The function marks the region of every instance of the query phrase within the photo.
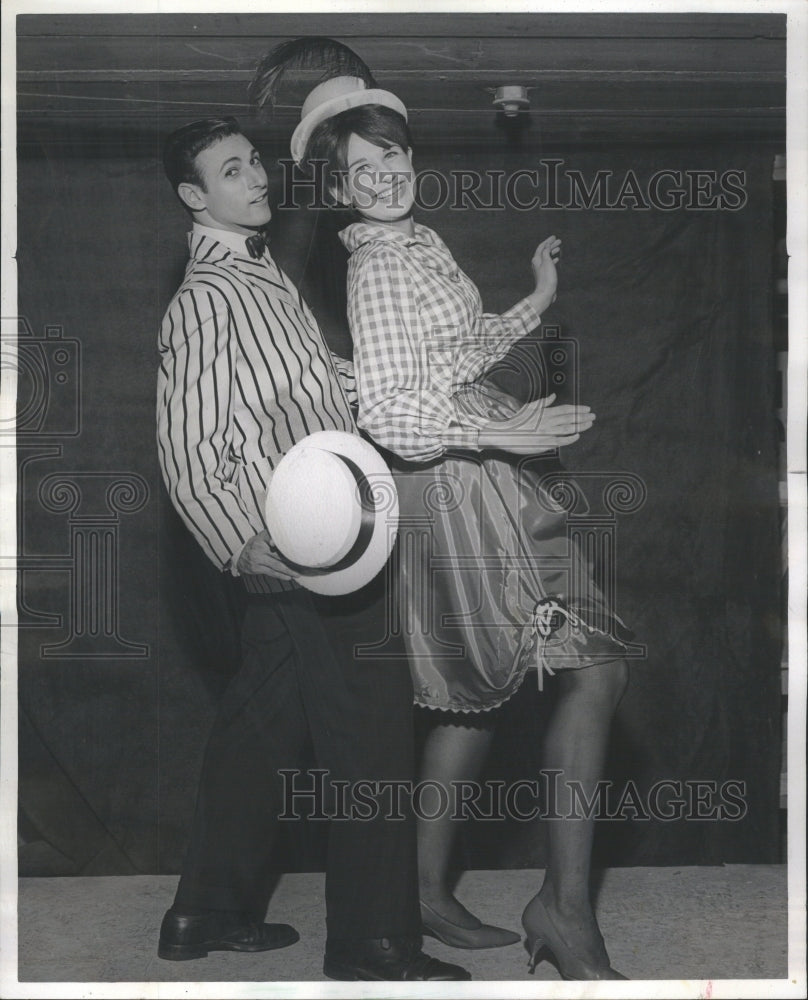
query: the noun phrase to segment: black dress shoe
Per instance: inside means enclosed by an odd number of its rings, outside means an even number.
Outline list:
[[[331,979],[342,981],[466,981],[471,979],[470,973],[459,966],[443,962],[424,954],[416,941],[400,938],[384,938],[353,941],[327,942],[323,971]]]
[[[184,915],[169,908],[163,919],[157,955],[162,959],[177,961],[206,957],[209,951],[261,952],[286,947],[299,941],[299,933],[291,925],[262,923],[247,920],[236,914],[214,911],[199,915]]]

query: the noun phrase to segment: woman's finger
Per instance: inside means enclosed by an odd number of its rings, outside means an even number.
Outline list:
[[[544,422],[540,429],[542,432],[555,435],[577,432],[589,429],[593,425],[594,420],[578,418],[571,418],[563,420],[553,420]]]
[[[591,408],[584,404],[558,404],[560,405],[548,409],[548,414],[565,416],[570,415],[588,415],[592,412]]]

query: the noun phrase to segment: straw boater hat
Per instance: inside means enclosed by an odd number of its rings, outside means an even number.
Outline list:
[[[375,448],[357,435],[339,431],[320,431],[307,436],[290,449],[277,466],[270,479],[265,506],[265,520],[272,541],[299,576],[297,582],[313,592],[329,595],[345,594],[361,588],[378,574],[388,559],[396,536],[398,517],[398,500],[394,481],[384,461]]]
[[[302,106],[301,119],[292,136],[291,155],[298,164],[303,158],[308,141],[314,129],[323,121],[351,108],[362,105],[377,104],[390,108],[407,119],[407,110],[402,101],[391,92],[378,88],[367,65],[348,47],[332,39],[314,36],[283,43],[267,54],[258,66],[249,91],[251,100],[258,107],[273,106],[282,82],[291,72],[316,70],[321,71],[321,81],[309,93]]]
[[[364,81],[357,77],[339,76],[321,83],[310,92],[302,107],[301,120],[293,134],[291,142],[291,155],[298,164],[303,158],[309,138],[314,129],[323,121],[351,108],[361,105],[374,104],[383,105],[396,111],[407,120],[407,112],[403,103],[393,93],[377,88],[366,88]]]

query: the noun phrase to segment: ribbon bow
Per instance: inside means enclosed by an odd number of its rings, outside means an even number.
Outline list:
[[[261,230],[253,235],[246,238],[246,247],[252,259],[260,259],[263,255],[264,251],[268,244],[268,237],[265,231]]]
[[[533,640],[536,645],[536,649],[539,691],[543,691],[543,673],[553,676],[554,672],[542,654],[544,644],[541,640],[545,641],[562,626],[564,620],[573,628],[582,626],[581,619],[573,612],[562,604],[558,599],[546,597],[538,601],[534,608],[530,624]]]

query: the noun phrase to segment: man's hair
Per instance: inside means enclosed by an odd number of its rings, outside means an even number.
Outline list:
[[[349,109],[320,123],[312,132],[303,159],[312,167],[314,161],[326,161],[327,185],[339,189],[348,171],[347,155],[350,137],[354,134],[380,148],[387,149],[396,145],[406,150],[412,147],[412,140],[406,120],[400,113],[382,105],[368,104]]]
[[[163,149],[163,164],[166,175],[176,194],[181,183],[195,184],[205,189],[204,180],[197,166],[196,159],[201,152],[228,136],[242,134],[241,128],[236,118],[232,117],[221,118],[211,117],[194,121],[181,127],[173,132],[166,138]]]

